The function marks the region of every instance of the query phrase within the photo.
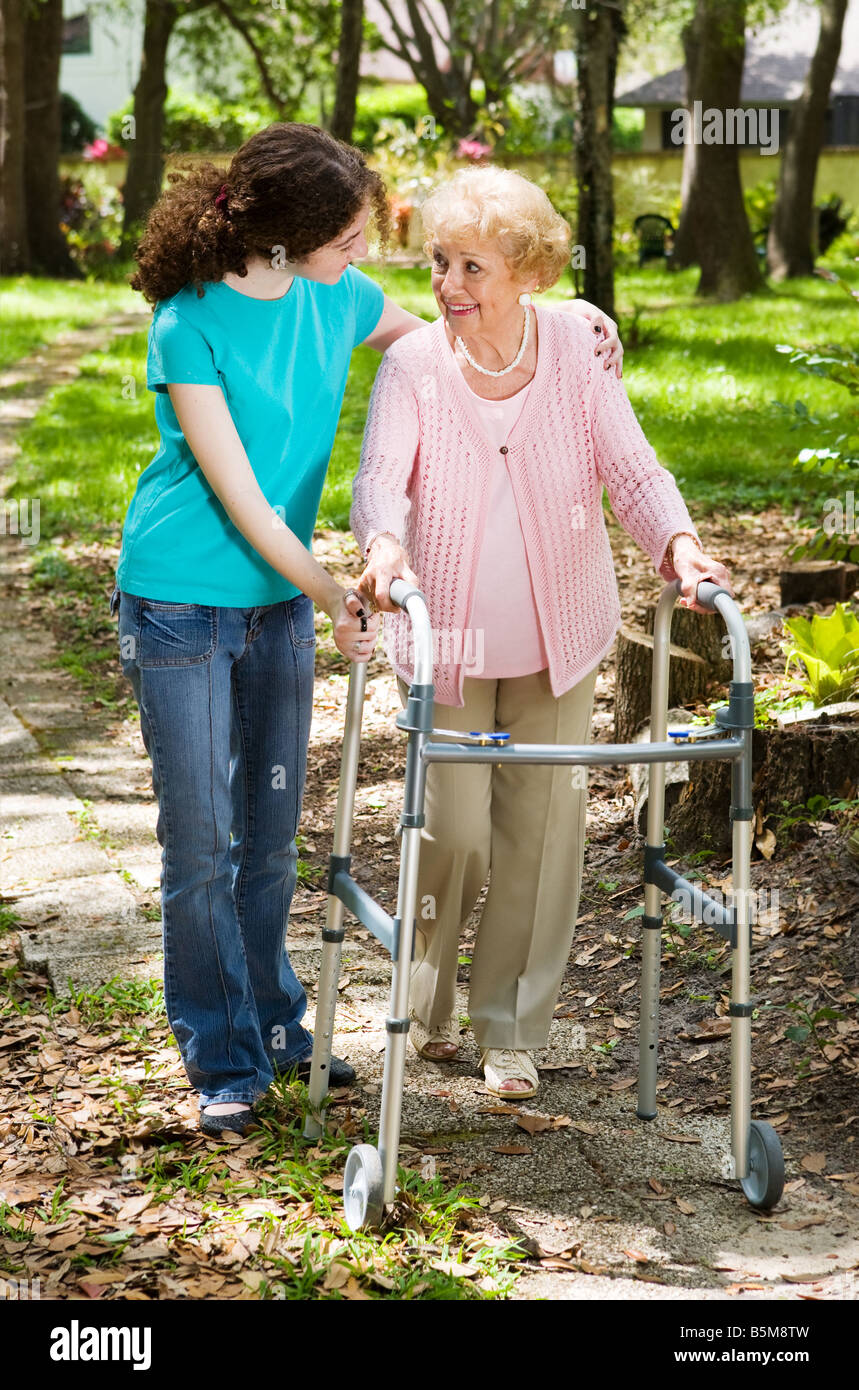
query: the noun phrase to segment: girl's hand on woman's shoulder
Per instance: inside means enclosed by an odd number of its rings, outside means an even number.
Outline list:
[[[587,319],[593,329],[596,342],[595,354],[602,359],[604,370],[614,368],[618,378],[622,378],[622,367],[624,350],[619,337],[618,326],[614,320],[586,300],[575,299],[565,301],[556,307],[562,311],[573,313]]]

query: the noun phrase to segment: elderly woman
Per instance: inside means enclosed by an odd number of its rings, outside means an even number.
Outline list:
[[[667,582],[680,577],[685,604],[696,609],[696,586],[705,577],[730,588],[723,564],[705,554],[678,487],[648,445],[619,379],[594,363],[592,329],[577,316],[554,314],[532,304],[531,293],[554,284],[570,258],[570,228],[541,190],[514,171],[484,167],[462,170],[424,203],[423,214],[438,320],[400,339],[386,352],[374,385],[351,516],[352,528],[368,562],[359,584],[385,613],[385,644],[404,700],[412,673],[408,618],[390,603],[389,586],[395,576],[417,581],[426,595],[436,644],[436,724],[459,731],[505,729],[515,742],[587,743],[597,667],[613,642],[621,617],[602,505],[603,484],[617,516]],[[583,768],[432,764],[428,770],[418,892],[429,913],[420,919],[411,989],[411,1037],[421,1055],[443,1062],[457,1052],[456,975],[460,931],[490,874],[471,970],[469,1011],[489,1092],[518,1100],[536,1094],[538,1079],[531,1052],[545,1046],[574,931],[582,876],[586,797]]]

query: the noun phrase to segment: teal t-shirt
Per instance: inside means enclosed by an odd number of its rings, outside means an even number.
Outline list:
[[[167,390],[167,383],[219,384],[264,497],[309,550],[341,407],[352,349],[372,332],[381,317],[385,294],[369,277],[350,265],[335,285],[330,285],[295,276],[286,295],[274,300],[256,300],[219,281],[205,285],[202,299],[191,285],[156,305],[148,342],[147,385],[154,393],[160,448],[140,477],[126,517],[117,576],[119,589],[155,600],[237,607],[271,604],[295,597],[300,591],[266,562],[231,522],[184,439]]]

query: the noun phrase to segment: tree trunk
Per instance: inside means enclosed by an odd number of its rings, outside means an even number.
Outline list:
[[[697,146],[693,139],[684,143],[681,182],[681,211],[674,239],[671,261],[671,269],[682,269],[699,263],[694,234],[693,219],[690,212],[693,206],[690,196],[695,179]],[[693,111],[694,92],[698,86],[697,67],[700,47],[696,28],[690,21],[682,32],[685,73],[685,110]]]
[[[578,214],[577,239],[584,255],[584,297],[614,317],[614,267],[613,244],[614,208],[612,166],[612,121],[616,70],[619,47],[626,28],[618,8],[597,4],[577,13],[576,46],[579,110],[576,139],[576,170],[578,186]]]
[[[25,94],[24,177],[27,235],[31,268],[49,276],[78,277],[82,274],[73,261],[65,238],[60,228],[61,204],[59,166],[61,135],[59,76],[63,21],[62,0],[42,0],[28,10],[25,28],[24,83]]]
[[[686,44],[687,60],[690,64],[687,76],[689,139],[695,140],[694,159],[690,158],[688,195],[678,231],[679,256],[675,255],[675,264],[699,263],[702,272],[696,292],[728,302],[761,286],[761,275],[742,195],[738,143],[728,135],[726,112],[739,109],[745,49],[746,0],[698,0]],[[694,114],[697,108],[702,120],[713,111],[722,121],[722,138],[709,144],[700,138]]]
[[[0,15],[0,268],[4,274],[24,273],[30,268],[26,229],[26,207],[24,177],[24,135],[25,127],[24,104],[24,0],[2,0]]]
[[[381,46],[401,58],[411,69],[416,82],[423,86],[430,112],[438,124],[452,137],[466,137],[473,132],[478,107],[471,97],[471,82],[473,70],[473,56],[456,31],[457,6],[446,1],[445,6],[449,31],[447,39],[447,66],[443,72],[436,57],[432,34],[438,34],[436,15],[429,25],[424,17],[424,7],[420,0],[379,0],[393,30],[395,42],[381,39]]]
[[[124,205],[122,243],[125,252],[133,251],[143,222],[161,193],[164,173],[163,139],[164,125],[164,105],[167,97],[166,62],[169,40],[179,15],[178,8],[167,0],[147,0],[140,72],[134,95],[133,120],[128,164],[123,192]]]
[[[839,59],[847,0],[821,0],[821,26],[816,50],[810,64],[802,92],[792,111],[787,144],[783,154],[777,191],[767,242],[768,268],[776,280],[813,274],[816,237],[813,200],[818,160],[823,141],[825,116],[832,82]]]
[[[348,143],[352,143],[358,89],[360,78],[360,65],[363,37],[363,0],[341,0],[341,20],[336,77],[336,93],[330,132],[335,137]]]

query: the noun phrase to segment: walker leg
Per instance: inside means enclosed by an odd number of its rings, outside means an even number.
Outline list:
[[[322,933],[322,953],[309,1087],[309,1108],[303,1131],[305,1138],[318,1138],[324,1129],[324,1109],[322,1103],[328,1088],[342,944],[345,933],[343,925],[344,904],[329,891],[326,920]],[[338,868],[348,866],[350,849],[366,678],[366,664],[353,663],[350,674],[330,873],[332,878]]]
[[[379,1137],[379,1150],[382,1161],[385,1205],[395,1200],[407,1036],[409,1028],[409,991],[415,927],[421,833],[424,820],[424,798],[426,770],[420,755],[428,734],[414,730],[410,733],[407,753],[398,892],[397,919],[399,926],[399,941],[393,961],[389,1016],[386,1020],[387,1040],[384,1068]],[[429,699],[422,697],[428,706],[428,723],[431,728],[432,710],[432,690],[429,686]]]
[[[656,1092],[658,1057],[659,1002],[662,928],[661,891],[657,884],[648,882],[645,876],[642,948],[642,967],[637,1114],[640,1119],[653,1120],[657,1115]],[[655,615],[654,631],[650,734],[651,741],[663,742],[667,735],[667,719],[670,628],[676,592],[667,588],[660,598]],[[664,839],[664,815],[665,763],[649,763],[648,768],[648,807],[645,857],[656,849],[661,856]]]
[[[742,1179],[749,1175],[749,1161],[751,1066],[751,1017],[750,986],[751,906],[750,867],[752,836],[751,776],[752,756],[752,732],[749,728],[744,734],[745,745],[742,757],[734,763],[732,779],[732,879],[736,926],[736,944],[732,956],[731,1035],[731,1109],[732,1153],[735,1177]]]

